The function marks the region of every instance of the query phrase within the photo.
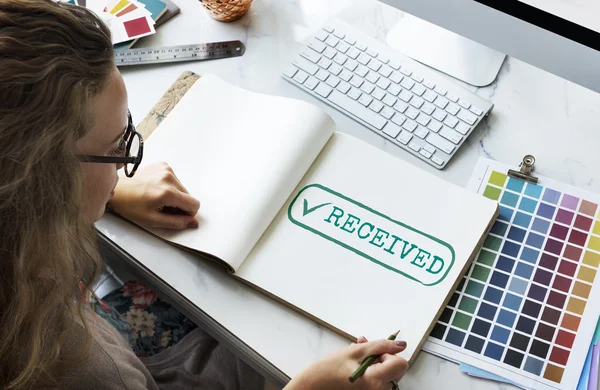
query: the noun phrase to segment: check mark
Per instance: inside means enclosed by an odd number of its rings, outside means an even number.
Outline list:
[[[304,199],[303,206],[303,216],[305,216],[308,214],[313,212],[318,209],[327,205],[332,204],[330,203],[326,203],[320,204],[316,206],[309,208],[307,199]]]

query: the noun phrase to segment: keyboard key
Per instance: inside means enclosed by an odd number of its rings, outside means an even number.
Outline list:
[[[378,73],[371,71],[370,70],[365,79],[372,83],[376,83],[380,77]]]
[[[374,98],[378,100],[382,100],[386,94],[383,90],[379,88],[375,88],[375,89],[371,94]]]
[[[298,71],[298,69],[294,66],[289,66],[284,72],[283,74],[288,77],[291,78],[295,77],[294,76]]]
[[[319,41],[324,41],[329,37],[329,33],[324,30],[320,29],[315,36]]]
[[[415,135],[424,140],[429,133],[429,130],[421,126],[418,126],[414,133]]]
[[[345,33],[342,31],[335,30],[333,33],[337,38],[342,39],[345,37]]]
[[[381,67],[382,65],[379,61],[375,60],[371,60],[368,64],[367,66],[372,70],[374,71],[378,71]]]
[[[369,106],[369,108],[375,112],[379,113],[383,108],[384,106],[381,102],[377,100],[373,100]]]
[[[329,95],[333,90],[331,87],[323,83],[319,83],[319,85],[315,88],[315,92],[319,95],[325,98],[327,98]]]
[[[422,96],[426,90],[426,88],[419,84],[415,84],[411,90],[413,93],[419,96]]]
[[[395,112],[392,108],[385,106],[380,113],[383,116],[387,119],[390,120],[395,113]]]
[[[442,127],[442,124],[436,120],[432,118],[427,127],[432,131],[437,133]]]
[[[351,89],[347,94],[349,97],[355,100],[357,100],[362,94],[362,93],[359,89],[353,88],[351,88]]]
[[[329,76],[329,73],[326,71],[322,69],[319,69],[315,76],[317,78],[321,81],[325,81]]]
[[[423,148],[424,149],[422,149],[418,152],[423,156],[428,159],[432,156],[432,153],[428,151]]]
[[[450,141],[455,144],[459,144],[462,139],[462,136],[457,132],[445,126],[443,126],[443,128],[439,131],[439,135]]]
[[[398,84],[401,82],[404,76],[403,76],[398,72],[394,71],[390,76],[390,80]]]
[[[337,51],[334,49],[328,46],[322,54],[328,58],[331,59],[337,54]]]
[[[317,64],[322,67],[322,68],[327,69],[331,66],[332,62],[332,61],[324,57],[322,57],[318,62]]]
[[[408,145],[408,147],[416,152],[419,152],[421,148],[420,145],[414,142],[410,142]]]
[[[436,110],[435,106],[429,103],[425,103],[421,108],[421,110],[431,117],[432,113]]]
[[[304,82],[304,86],[305,86],[311,90],[313,90],[319,83],[319,82],[316,78],[311,76]]]
[[[404,66],[403,66],[400,71],[403,74],[408,77],[410,77],[412,75],[412,71]]]
[[[400,99],[406,102],[409,102],[410,100],[413,96],[414,95],[406,90],[402,90],[402,91],[399,96]]]
[[[392,70],[389,66],[385,65],[384,65],[379,69],[379,73],[383,76],[387,78],[388,77],[389,77],[392,72]]]
[[[371,58],[371,57],[364,53],[362,53],[358,56],[357,61],[363,65],[367,65],[370,62]]]
[[[374,89],[375,88],[374,85],[368,82],[364,82],[364,84],[362,84],[361,89],[364,93],[370,94]]]
[[[442,109],[446,108],[446,107],[449,103],[447,99],[440,97],[439,97],[435,100],[434,104],[438,107]]]
[[[336,90],[331,93],[328,99],[334,104],[340,107],[378,130],[381,130],[387,122],[383,117],[364,107],[359,103],[342,94]]]
[[[366,108],[373,100],[373,98],[366,94],[362,94],[358,100],[358,102],[365,106]]]
[[[414,80],[419,83],[421,83],[423,81],[423,77],[417,74],[414,74],[410,77]]]
[[[440,166],[442,166],[444,162],[445,161],[438,156],[434,155],[433,155],[431,159],[433,162]]]
[[[347,43],[351,45],[355,45],[356,43],[356,39],[354,37],[346,35],[346,37],[344,39]]]
[[[398,112],[403,113],[408,109],[408,104],[405,103],[401,101],[397,101],[397,102],[394,106],[394,110],[395,108]]]
[[[306,79],[308,78],[308,74],[305,72],[301,70],[299,70],[296,74],[293,79],[297,82],[301,84],[303,84]]]
[[[361,87],[361,86],[364,82],[365,81],[361,78],[355,75],[351,78],[350,83],[351,85],[357,88]]]
[[[402,127],[408,131],[412,133],[418,126],[416,123],[411,120],[408,120],[408,119],[403,123]]]
[[[383,54],[379,54],[379,56],[377,57],[379,61],[383,63],[383,64],[387,64],[389,61],[389,57],[387,57],[387,56]]]
[[[336,47],[336,49],[340,52],[345,54],[348,50],[350,47],[347,43],[343,42],[340,42]]]
[[[379,78],[379,79],[376,84],[377,84],[377,86],[384,90],[385,90],[390,86],[391,82],[387,79],[383,78]]]
[[[346,54],[347,55],[351,58],[354,59],[358,59],[356,58],[360,55],[360,51],[357,49],[353,47],[349,49]]]
[[[339,76],[341,79],[348,82],[354,76],[352,72],[348,71],[347,69],[343,69]]]
[[[396,96],[400,93],[402,89],[396,84],[392,84],[388,87],[387,91],[395,96]]]
[[[349,59],[344,63],[344,67],[350,70],[350,71],[354,71],[357,68],[358,64],[357,62],[351,59]]]
[[[348,83],[342,81],[342,82],[339,83],[336,88],[341,92],[344,94],[348,93],[351,87]]]
[[[472,105],[468,102],[462,99],[459,99],[458,103],[461,107],[466,109],[468,110],[471,106]]]
[[[367,46],[363,43],[359,42],[356,42],[354,46],[358,49],[364,52],[366,49],[367,51]]]
[[[339,39],[331,35],[325,40],[325,42],[326,44],[332,47],[334,47],[339,43]]]
[[[319,68],[318,66],[314,64],[303,58],[298,57],[297,56],[292,63],[294,65],[298,68],[303,70],[309,74],[312,75],[316,74]]]
[[[333,33],[334,29],[335,28],[329,25],[325,25],[327,26],[323,26],[322,28],[329,33]]]
[[[478,118],[471,113],[466,110],[460,110],[457,115],[457,117],[470,125],[474,125]]]
[[[320,41],[316,39],[312,39],[308,44],[308,48],[309,47],[319,53],[322,53],[327,47],[327,45]]]
[[[365,66],[359,65],[355,70],[354,72],[360,76],[364,78],[368,73],[370,71]]]
[[[438,86],[434,88],[435,92],[437,92],[439,95],[444,96],[447,94],[447,90],[444,89]]]
[[[459,97],[453,94],[447,94],[447,96],[446,97],[451,101],[455,103],[457,102],[459,98],[457,98]]]
[[[328,67],[329,72],[337,76],[338,76],[343,69],[342,67],[337,64],[333,63],[332,64],[329,68]]]
[[[393,107],[395,103],[396,105],[397,100],[394,96],[388,93],[383,99],[383,102],[387,105],[391,107]]]
[[[434,85],[436,84],[430,81],[426,80],[421,83],[426,87],[430,89],[434,89],[436,85]]]
[[[344,55],[345,54],[337,53],[333,60],[334,61],[340,65],[344,65],[344,63],[349,59]]]
[[[423,96],[424,99],[431,103],[433,103],[437,97],[438,96],[435,92],[431,91],[426,91],[424,95]]]
[[[378,52],[375,50],[371,48],[367,48],[366,53],[370,55],[371,57],[376,58],[378,56]]]
[[[471,106],[470,111],[474,113],[475,115],[480,116],[483,114],[483,110],[482,110],[475,106]]]
[[[392,138],[396,138],[400,133],[402,130],[401,128],[393,123],[389,123],[384,127],[383,132],[384,133]]]
[[[444,124],[451,128],[454,128],[459,121],[456,118],[452,116],[448,116],[444,121]]]
[[[421,98],[417,96],[414,96],[410,101],[410,105],[411,105],[419,110],[424,103],[424,100]]]
[[[430,154],[434,154],[436,150],[436,148],[435,148],[429,144],[428,145],[427,143],[423,145],[423,150],[424,150],[430,153]]]
[[[405,121],[407,120],[405,116],[401,114],[397,113],[393,116],[392,121],[393,122],[399,126],[402,126]]]
[[[454,129],[463,135],[466,135],[470,129],[471,127],[466,124],[463,122],[459,122]]]
[[[401,143],[405,145],[409,143],[413,136],[411,133],[403,129],[399,136],[397,136],[397,140]]]
[[[423,113],[420,113],[416,120],[417,122],[418,123],[423,126],[427,126],[431,120],[431,118],[427,115]]]
[[[400,84],[402,87],[408,90],[410,90],[414,85],[415,84],[414,81],[408,78],[404,78]]]
[[[397,61],[391,59],[388,65],[395,70],[399,70],[401,66],[400,65]]]
[[[411,119],[415,119],[419,114],[419,111],[413,108],[414,107],[409,107],[405,112],[404,114]]]
[[[458,115],[456,114],[460,111],[460,107],[457,105],[453,103],[451,103],[446,107],[446,111],[452,115]]]
[[[445,111],[441,110],[436,108],[432,116],[434,118],[441,122],[446,118],[447,114]]]
[[[429,133],[429,134],[426,139],[427,143],[428,142],[435,147],[447,154],[451,154],[452,152],[455,148],[454,144],[453,144],[435,133]]]
[[[340,79],[334,76],[330,76],[326,81],[326,82],[330,87],[335,88],[340,83]]]

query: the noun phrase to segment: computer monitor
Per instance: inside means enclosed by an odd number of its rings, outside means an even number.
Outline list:
[[[443,39],[452,41],[452,45],[440,41],[439,32],[430,34],[426,22],[416,22],[409,17],[411,29],[417,25],[422,30],[413,32],[420,35],[407,36],[408,30],[394,36],[408,37],[410,42],[418,42],[405,50],[393,38],[391,32],[388,41],[390,45],[419,61],[438,69],[444,67],[429,63],[436,59],[458,57],[458,66],[468,64],[476,68],[490,68],[490,59],[473,57],[473,49],[479,44],[468,43],[469,39],[500,53],[514,57],[566,79],[600,93],[600,1],[596,0],[379,0],[411,15],[441,27],[449,34],[455,33],[466,38],[462,49],[456,38]],[[427,41],[428,36],[438,51],[445,51],[434,56]],[[462,77],[444,69],[439,69],[458,78]],[[419,58],[419,51],[414,48],[421,47],[420,52],[425,57]],[[492,80],[483,80],[489,84]]]

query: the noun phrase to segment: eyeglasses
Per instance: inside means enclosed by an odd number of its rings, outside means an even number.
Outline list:
[[[78,155],[79,160],[83,162],[94,163],[99,163],[124,164],[125,173],[127,177],[133,177],[142,160],[143,154],[143,138],[141,134],[136,131],[130,112],[128,110],[128,125],[122,140],[121,142],[125,147],[125,156],[98,156]]]

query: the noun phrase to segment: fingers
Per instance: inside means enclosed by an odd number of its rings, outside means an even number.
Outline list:
[[[355,353],[356,357],[361,360],[374,355],[390,354],[394,355],[403,351],[406,347],[406,342],[402,341],[382,340],[378,340],[376,341],[368,342],[361,344],[357,344],[355,347],[356,352]]]
[[[357,343],[360,344],[368,342],[368,340],[363,336],[359,336],[361,337],[357,338]]]
[[[392,381],[399,381],[408,370],[408,362],[404,359],[393,355],[387,354],[382,357],[381,363],[370,366],[365,374],[382,381],[382,383],[389,383]]]
[[[158,212],[154,212],[150,218],[150,222],[152,227],[156,227],[163,228],[180,230],[188,228],[195,228],[199,226],[198,222],[193,216],[185,215],[181,215],[169,214]]]
[[[166,190],[158,199],[160,206],[161,211],[165,206],[177,208],[186,212],[189,216],[194,216],[197,214],[200,207],[200,202],[189,194],[180,191],[176,189]]]

